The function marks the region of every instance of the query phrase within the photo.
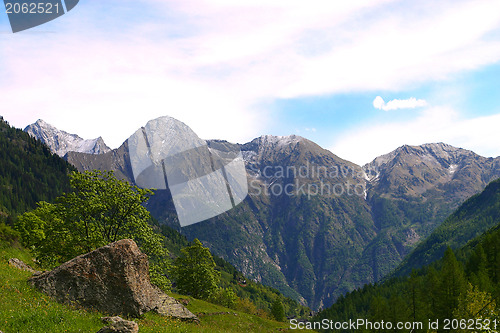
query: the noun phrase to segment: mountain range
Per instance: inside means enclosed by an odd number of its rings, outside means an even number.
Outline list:
[[[232,263],[247,276],[275,288],[315,309],[329,306],[341,295],[365,284],[378,281],[390,273],[419,242],[425,239],[466,199],[484,189],[489,182],[500,177],[500,158],[485,158],[471,151],[440,143],[401,147],[363,166],[347,161],[307,139],[295,135],[281,137],[266,135],[239,146],[245,163],[250,193],[243,202],[230,211],[200,223],[180,228],[169,189],[157,191],[147,204],[148,210],[161,222],[179,230],[190,239],[199,238],[214,253]],[[113,170],[118,177],[134,183],[134,178],[127,141],[118,148],[110,150],[99,137],[86,147],[78,136],[58,130],[40,120],[25,130],[45,142],[53,152],[61,155],[79,170]],[[172,126],[181,122],[167,117],[151,121],[148,125]],[[207,140],[207,146],[212,149],[221,145],[230,145],[224,140]]]

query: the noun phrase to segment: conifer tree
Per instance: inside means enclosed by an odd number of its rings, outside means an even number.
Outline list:
[[[448,246],[443,258],[443,266],[440,272],[440,284],[439,293],[440,297],[438,300],[437,313],[439,319],[449,319],[453,318],[453,311],[457,308],[460,295],[466,291],[466,281],[464,271],[460,263],[458,262],[452,249]]]
[[[278,298],[276,298],[272,305],[271,309],[271,313],[276,321],[284,321],[285,319],[285,314],[284,307],[280,299]]]

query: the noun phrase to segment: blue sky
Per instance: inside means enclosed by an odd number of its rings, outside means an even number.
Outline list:
[[[23,127],[41,118],[61,129],[89,138],[100,136],[114,149],[150,119],[164,115],[170,115],[188,124],[203,138],[218,138],[244,143],[263,134],[285,135],[297,134],[313,140],[341,157],[360,164],[365,163],[404,144],[416,145],[431,142],[444,142],[472,150],[484,156],[500,156],[500,3],[496,1],[425,1],[357,0],[349,1],[241,0],[236,3],[228,0],[138,1],[113,1],[82,0],[71,12],[51,22],[23,32],[12,34],[5,12],[0,13],[0,114],[14,126]]]

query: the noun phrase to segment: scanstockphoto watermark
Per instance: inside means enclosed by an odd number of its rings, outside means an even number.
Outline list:
[[[361,168],[354,168],[347,166],[320,166],[306,162],[306,164],[299,166],[266,166],[261,169],[249,165],[249,169],[254,173],[255,177],[249,180],[249,195],[254,196],[259,196],[263,194],[267,196],[307,196],[308,200],[315,196],[334,196],[338,197],[344,195],[353,196],[366,197],[366,175]],[[265,185],[263,186],[261,180],[265,180]]]
[[[351,330],[367,330],[374,331],[388,330],[409,331],[422,330],[425,326],[423,322],[398,322],[394,323],[389,321],[372,321],[365,319],[358,319],[354,320],[350,319],[346,321],[335,321],[327,319],[323,319],[322,321],[315,321],[311,322],[307,321],[300,321],[296,319],[291,319],[289,328],[292,330],[330,330],[334,331]],[[430,324],[428,328],[434,328]]]

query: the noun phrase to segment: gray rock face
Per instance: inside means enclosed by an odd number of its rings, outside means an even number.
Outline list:
[[[480,156],[469,150],[458,148],[442,143],[434,143],[418,146],[403,146],[388,154],[378,157],[373,161],[363,167],[372,184],[369,192],[399,199],[409,197],[428,197],[431,192],[440,192],[440,196],[445,198],[454,203],[453,207],[455,208],[466,199],[482,190],[491,181],[500,177],[500,158],[488,158]]]
[[[129,316],[139,316],[160,306],[160,296],[163,292],[150,284],[148,257],[141,252],[134,241],[129,239],[124,239],[75,258],[63,264],[52,271],[43,273],[30,278],[30,282],[37,288],[62,303],[70,304],[76,302],[83,306],[93,308],[111,314],[121,314]],[[174,315],[180,311],[162,311],[167,315]],[[189,311],[185,310],[189,316]]]
[[[171,317],[178,318],[185,320],[193,321],[197,322],[199,321],[198,317],[185,308],[180,302],[173,298],[165,294],[159,294],[160,302],[155,310],[158,314]]]
[[[76,301],[83,306],[95,308],[108,313],[138,316],[154,308],[154,303],[157,298],[157,292],[152,288],[149,278],[149,267],[147,256],[141,252],[133,240],[125,239],[108,245],[77,257],[63,264],[52,271],[35,276],[30,279],[31,283],[41,291],[53,297],[59,302],[68,304]]]
[[[113,317],[105,317],[101,318],[104,323],[109,325],[102,328],[96,333],[137,333],[139,330],[138,324],[132,321],[125,320],[120,317],[117,316]]]
[[[69,151],[65,156],[66,160],[77,168],[81,172],[89,170],[110,170],[114,171],[116,177],[122,180],[125,180],[131,183],[134,183],[134,177],[132,168],[130,162],[128,143],[124,142],[120,147],[111,151],[101,154],[90,154],[79,152]]]
[[[92,154],[102,154],[110,151],[110,148],[106,145],[101,137],[94,139],[83,139],[76,134],[72,134],[62,131],[40,119],[33,124],[27,126],[24,131],[45,143],[50,148],[52,152],[62,157],[71,151]]]
[[[17,258],[10,258],[8,262],[11,266],[15,267],[21,270],[28,271],[35,274],[39,274],[40,272],[35,270],[31,267],[25,263],[21,260]]]

